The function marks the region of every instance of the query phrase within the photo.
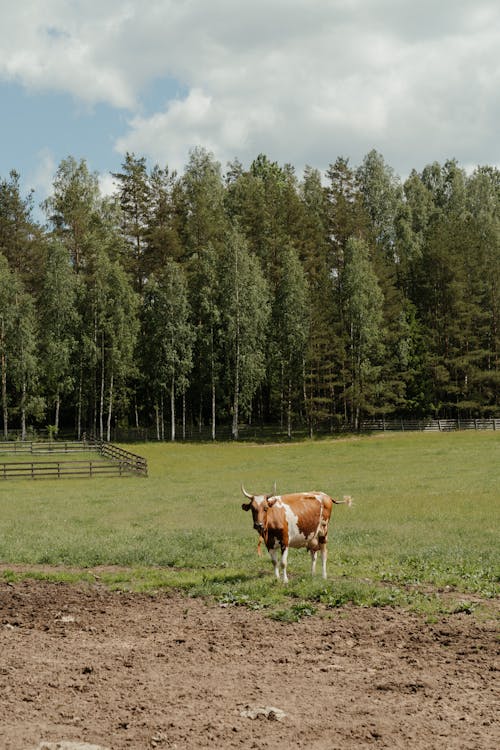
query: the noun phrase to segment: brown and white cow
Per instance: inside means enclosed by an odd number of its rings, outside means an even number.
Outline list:
[[[242,492],[250,502],[241,504],[244,511],[252,511],[254,528],[264,541],[272,559],[276,579],[280,579],[277,550],[281,550],[281,568],[284,583],[288,582],[287,571],[288,548],[300,548],[305,547],[310,551],[312,563],[311,571],[314,576],[318,550],[322,554],[322,577],[326,578],[328,526],[333,504],[351,504],[351,498],[346,496],[341,500],[335,499],[322,492],[307,492],[279,495],[250,495],[242,485]]]

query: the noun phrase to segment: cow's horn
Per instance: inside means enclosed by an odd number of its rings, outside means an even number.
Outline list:
[[[249,499],[253,499],[253,496],[247,492],[242,483],[241,488],[243,495]]]
[[[275,480],[274,482],[273,495],[276,495],[277,493],[277,484]]]

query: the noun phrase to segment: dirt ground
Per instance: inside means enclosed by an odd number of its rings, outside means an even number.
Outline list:
[[[80,741],[115,750],[157,748],[306,748],[336,750],[371,748],[490,750],[500,748],[498,639],[494,621],[463,614],[448,617],[435,624],[427,624],[422,617],[388,609],[349,609],[327,611],[296,623],[275,623],[258,612],[169,595],[150,596],[110,592],[99,586],[79,586],[28,581],[13,584],[0,581],[0,749],[5,750],[33,750],[44,742]]]

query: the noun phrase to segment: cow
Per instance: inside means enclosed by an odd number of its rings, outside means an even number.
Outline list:
[[[242,493],[250,502],[241,504],[244,511],[252,511],[254,529],[259,533],[259,552],[261,538],[265,543],[273,562],[275,578],[280,581],[278,558],[277,552],[281,550],[281,564],[283,582],[288,583],[287,568],[288,551],[290,547],[295,548],[307,547],[311,554],[311,574],[315,574],[317,554],[320,550],[322,561],[322,577],[326,580],[328,526],[333,504],[351,504],[351,498],[346,496],[341,500],[335,499],[322,492],[304,492],[281,495],[253,495],[247,492],[242,484]]]

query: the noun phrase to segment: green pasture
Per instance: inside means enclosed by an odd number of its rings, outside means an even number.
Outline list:
[[[319,604],[334,607],[349,602],[364,606],[397,605],[430,612],[470,611],[498,594],[500,481],[500,435],[494,432],[461,432],[444,434],[410,433],[283,444],[140,444],[126,448],[147,457],[150,477],[44,480],[14,480],[0,483],[0,560],[3,578],[16,578],[22,565],[44,565],[44,572],[29,574],[68,580],[95,580],[94,573],[109,586],[155,591],[174,587],[192,595],[214,596],[219,602],[268,609],[272,618],[295,619],[312,613]],[[303,550],[291,550],[289,557],[289,586],[275,583],[267,551],[260,559],[256,554],[257,537],[249,514],[242,512],[241,482],[252,492],[272,492],[275,480],[280,493],[299,490],[322,490],[337,497],[353,495],[354,507],[335,506],[330,530],[328,581],[309,577],[309,555]]]

